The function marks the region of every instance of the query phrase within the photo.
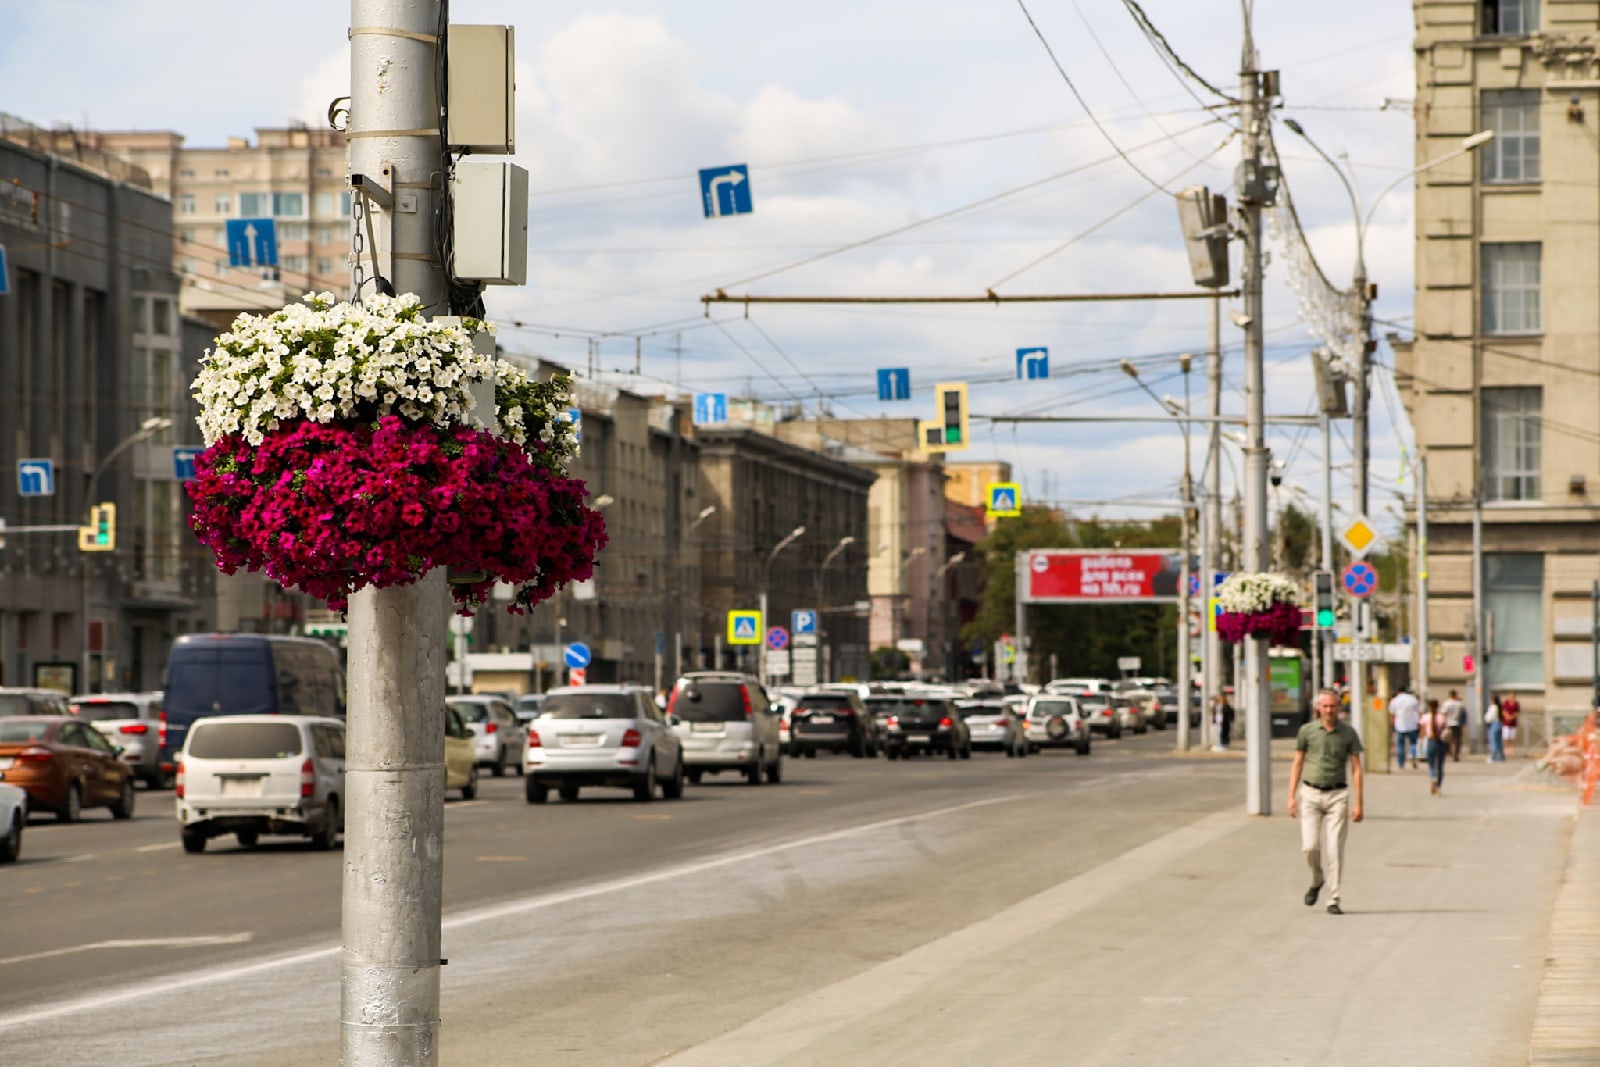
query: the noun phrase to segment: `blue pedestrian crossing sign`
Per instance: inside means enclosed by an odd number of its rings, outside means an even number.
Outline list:
[[[894,401],[909,400],[911,391],[909,368],[882,368],[877,370],[878,397],[879,401]]]
[[[712,218],[751,213],[753,209],[748,169],[747,165],[740,164],[699,170],[700,188],[705,218]]]
[[[173,458],[174,476],[177,481],[192,481],[196,476],[195,459],[204,449],[190,446],[178,446],[173,448]]]
[[[987,501],[987,514],[992,517],[1014,517],[1021,515],[1021,494],[1020,485],[1016,483],[995,483],[988,486]]]
[[[230,267],[246,267],[275,266],[279,263],[275,231],[275,221],[271,218],[226,219],[226,234]]]
[[[54,496],[54,469],[53,460],[44,457],[18,460],[18,492],[20,496]]]
[[[1016,354],[1017,379],[1022,380],[1049,379],[1048,349],[1044,347],[1032,347],[1030,348],[1017,348]]]
[[[695,395],[694,404],[694,424],[699,425],[719,424],[728,422],[727,399],[726,393],[700,393]]]
[[[791,612],[791,626],[793,633],[797,635],[816,634],[818,629],[818,616],[816,611],[809,609],[800,609]]]
[[[591,661],[591,651],[586,644],[579,642],[573,642],[567,646],[564,652],[564,662],[567,667],[574,669],[582,669],[587,667]]]
[[[762,639],[762,617],[759,611],[731,610],[727,617],[727,640],[730,645],[759,645]]]

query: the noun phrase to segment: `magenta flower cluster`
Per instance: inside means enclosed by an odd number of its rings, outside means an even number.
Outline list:
[[[589,579],[607,536],[600,512],[585,505],[585,483],[542,469],[516,442],[462,426],[444,430],[388,415],[374,424],[285,422],[254,447],[237,434],[220,438],[196,459],[196,477],[186,485],[192,501],[191,527],[225,573],[255,569],[344,611],[350,594],[364,587],[404,586],[436,566],[467,577],[452,580],[452,594],[464,607],[486,603],[496,580],[517,587],[509,609],[516,614],[550,597],[561,584]]]
[[[1218,613],[1216,630],[1225,642],[1238,643],[1252,636],[1267,637],[1274,645],[1291,646],[1298,644],[1302,621],[1302,612],[1298,606],[1280,601],[1275,603],[1267,610],[1249,613]]]

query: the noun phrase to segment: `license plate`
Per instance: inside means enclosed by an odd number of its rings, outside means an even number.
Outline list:
[[[234,779],[224,778],[221,782],[221,794],[225,797],[236,797],[259,798],[262,794],[262,779]]]
[[[834,718],[829,715],[820,715],[810,717],[807,721],[812,724],[817,725],[829,725],[834,722]]]
[[[721,733],[725,727],[720,723],[695,722],[691,724],[691,732],[698,733]]]
[[[14,763],[14,757],[0,757],[0,770],[6,770],[11,768]]]
[[[562,736],[562,745],[572,747],[597,746],[602,742],[602,734],[569,734]]]
[[[929,735],[908,735],[906,739],[907,743],[927,743],[930,739]]]

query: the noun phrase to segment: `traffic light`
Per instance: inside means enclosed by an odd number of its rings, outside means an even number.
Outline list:
[[[1314,576],[1315,627],[1319,629],[1332,629],[1335,624],[1334,586],[1334,576],[1331,571],[1316,571]]]
[[[91,506],[89,526],[79,528],[79,543],[80,551],[109,552],[115,549],[115,528],[116,504],[107,502]]]
[[[938,452],[967,449],[970,443],[969,435],[968,398],[966,383],[940,383],[935,387],[936,415],[934,420],[920,422],[923,451]]]

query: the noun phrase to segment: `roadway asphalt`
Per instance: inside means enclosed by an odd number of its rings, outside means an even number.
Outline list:
[[[1518,765],[1461,764],[1437,801],[1419,773],[1373,778],[1368,822],[1352,830],[1344,917],[1301,906],[1305,878],[1292,821],[1242,816],[1243,763],[1227,755],[1173,756],[1171,732],[1018,761],[981,753],[971,761],[787,760],[784,785],[754,787],[714,779],[677,801],[638,806],[617,793],[533,808],[522,802],[520,780],[486,780],[479,801],[447,803],[443,1063],[711,1064],[1412,1063],[1525,1063],[1551,911],[1561,879],[1573,806],[1570,793],[1525,782]],[[169,795],[143,793],[135,821],[30,826],[21,864],[0,871],[0,1043],[52,1064],[304,1064],[337,1062],[339,853],[316,854],[297,842],[187,856],[178,849]]]

